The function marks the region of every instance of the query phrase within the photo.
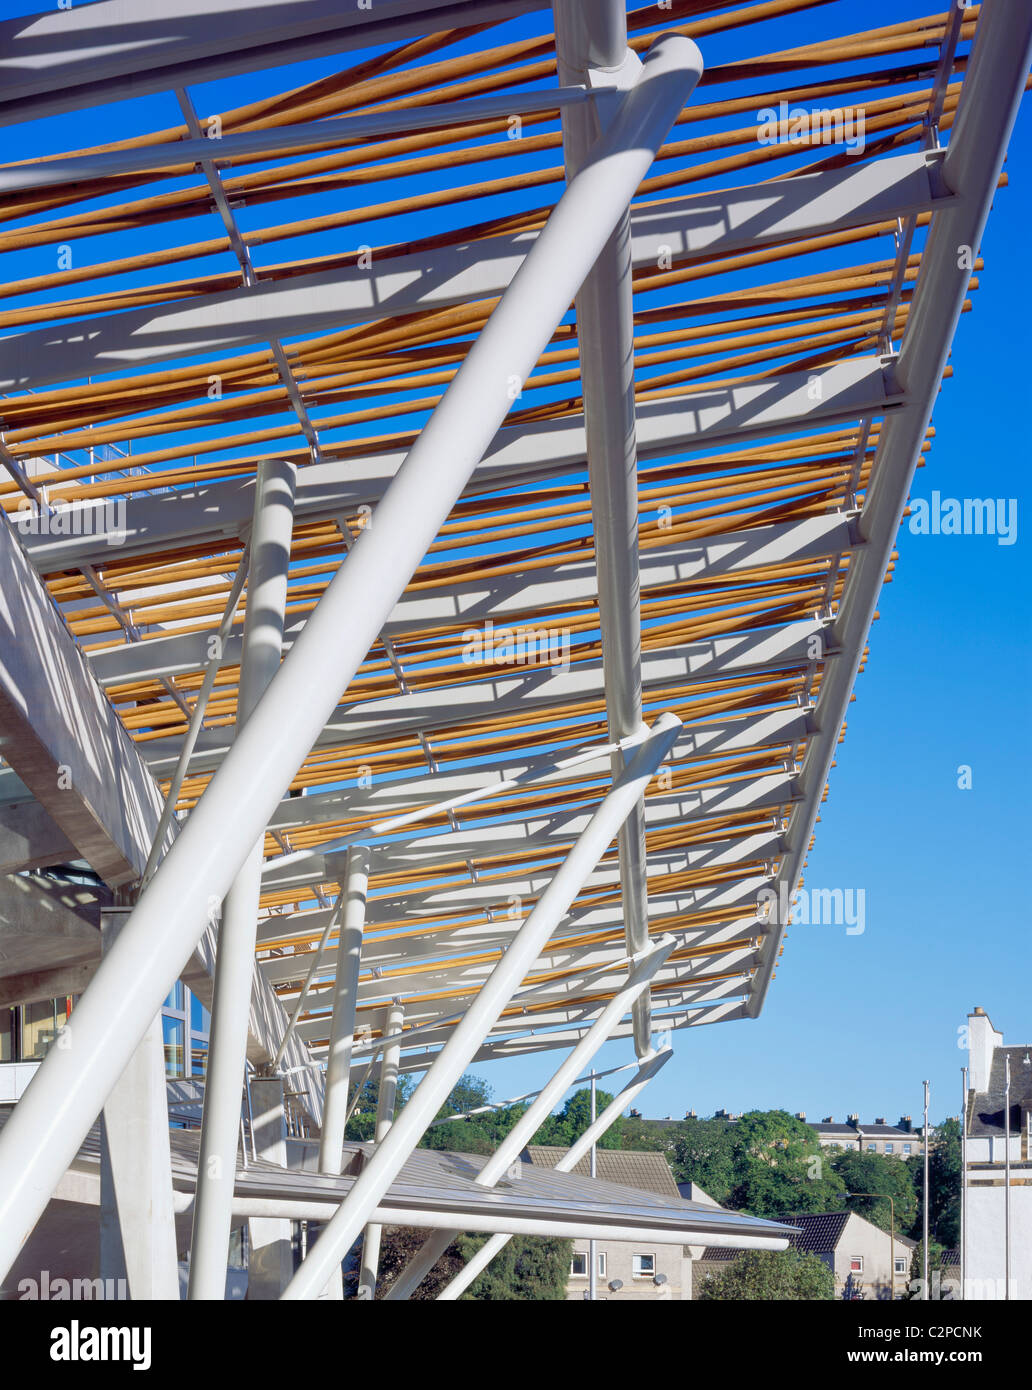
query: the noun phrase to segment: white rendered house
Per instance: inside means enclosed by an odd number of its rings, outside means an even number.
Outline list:
[[[999,1299],[1008,1296],[1013,1299],[1032,1299],[1032,1099],[1032,1050],[1028,1045],[1004,1046],[1002,1034],[995,1030],[985,1010],[977,1007],[968,1018],[969,1053],[964,1204],[964,1265],[965,1297],[977,1299]]]

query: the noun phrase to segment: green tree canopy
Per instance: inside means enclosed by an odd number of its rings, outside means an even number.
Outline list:
[[[673,1169],[678,1182],[695,1182],[716,1201],[725,1204],[731,1196],[735,1181],[735,1144],[734,1127],[722,1118],[706,1119],[690,1118],[679,1127],[673,1150]]]
[[[850,1198],[845,1205],[850,1210],[888,1231],[893,1206],[895,1213],[895,1232],[904,1236],[911,1231],[918,1209],[917,1196],[914,1189],[912,1171],[907,1163],[898,1158],[853,1150],[846,1150],[834,1156],[831,1161],[832,1169],[843,1182],[848,1193],[865,1194],[881,1194],[874,1197],[860,1195]]]
[[[569,1097],[561,1111],[548,1116],[533,1138],[533,1143],[568,1148],[586,1131],[590,1123],[590,1088],[583,1088]],[[598,1141],[598,1148],[617,1149],[623,1147],[621,1140],[623,1121],[619,1118]],[[596,1106],[598,1114],[615,1099],[612,1094],[598,1089],[596,1095]]]
[[[437,1121],[426,1132],[420,1142],[420,1147],[457,1152],[492,1154],[526,1110],[526,1105],[505,1106],[461,1119],[446,1119],[454,1115],[463,1115],[489,1105],[493,1098],[493,1090],[486,1081],[471,1074],[465,1074],[456,1085],[438,1112]]]
[[[783,1251],[747,1251],[730,1263],[727,1268],[705,1278],[694,1296],[701,1301],[779,1300],[784,1301],[826,1300],[834,1298],[834,1277],[832,1272],[817,1256],[791,1249]]]
[[[958,1119],[950,1117],[935,1127],[935,1135],[929,1151],[929,1184],[930,1188],[929,1221],[930,1233],[941,1246],[954,1249],[959,1243],[962,1174],[961,1151],[961,1127]],[[912,1236],[920,1240],[922,1232],[922,1210],[924,1184],[923,1157],[916,1155],[907,1161],[917,1198],[917,1208]]]
[[[555,1238],[514,1236],[461,1296],[463,1300],[498,1301],[556,1301],[564,1299],[572,1252],[572,1241]],[[377,1300],[381,1300],[424,1243],[428,1232],[411,1227],[385,1227],[382,1233]],[[449,1245],[412,1297],[416,1301],[435,1300],[445,1287],[484,1243],[488,1237],[478,1234],[462,1234]],[[358,1274],[357,1262],[345,1277],[345,1297],[355,1297],[357,1288]]]

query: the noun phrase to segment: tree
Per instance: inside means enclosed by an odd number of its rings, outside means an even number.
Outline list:
[[[353,1141],[366,1142],[374,1138],[375,1124],[379,1093],[379,1080],[377,1076],[370,1075],[362,1085],[360,1096],[345,1130],[345,1139]],[[409,1077],[403,1075],[398,1077],[395,1105],[395,1114],[403,1108],[414,1088],[412,1081]],[[354,1092],[352,1092],[351,1101],[355,1100]]]
[[[735,1180],[735,1145],[732,1125],[723,1119],[705,1119],[691,1118],[684,1121],[674,1142],[673,1163],[675,1178],[680,1182],[695,1182],[716,1201],[726,1204],[731,1195]]]
[[[841,1205],[844,1188],[842,1181],[833,1171],[821,1151],[815,1134],[804,1122],[784,1111],[761,1111],[743,1114],[734,1125],[734,1181],[729,1200],[733,1207],[762,1216],[776,1216],[797,1212],[829,1211]]]
[[[553,1237],[517,1237],[512,1238],[471,1285],[462,1298],[480,1301],[561,1301],[565,1299],[573,1247],[572,1241]],[[474,1254],[488,1238],[482,1235],[464,1235],[455,1243],[464,1262]]]
[[[420,1142],[420,1147],[457,1152],[492,1154],[526,1110],[526,1105],[512,1105],[459,1119],[435,1123],[425,1133]],[[490,1104],[493,1093],[487,1082],[471,1074],[465,1074],[458,1082],[438,1112],[437,1120],[479,1109]]]
[[[678,1181],[693,1181],[721,1204],[767,1217],[802,1211],[828,1211],[842,1205],[843,1183],[831,1169],[812,1130],[802,1121],[784,1111],[752,1111],[733,1121],[720,1116],[707,1120],[688,1118],[677,1127],[672,1163]]]
[[[536,1144],[557,1146],[568,1148],[586,1131],[590,1123],[590,1089],[584,1088],[570,1096],[561,1111],[548,1116],[531,1141]],[[611,1149],[621,1148],[622,1120],[618,1119],[598,1141],[597,1147]],[[613,1095],[602,1090],[596,1090],[596,1106],[598,1115],[614,1099]]]
[[[953,1249],[959,1244],[962,1173],[961,1150],[961,1129],[959,1120],[951,1117],[935,1127],[935,1135],[929,1151],[929,1179],[930,1183],[929,1228],[938,1244]],[[923,1157],[915,1155],[908,1160],[918,1204],[912,1235],[919,1239],[922,1233],[922,1217],[924,1182]]]
[[[896,1234],[905,1235],[911,1230],[918,1208],[911,1170],[907,1164],[898,1158],[853,1150],[845,1150],[831,1158],[831,1167],[844,1183],[848,1193],[864,1194],[875,1193],[879,1196],[856,1195],[847,1202],[847,1208],[889,1232],[892,1209],[894,1208]]]
[[[817,1256],[791,1249],[783,1251],[748,1251],[739,1256],[726,1269],[705,1279],[695,1297],[702,1301],[780,1300],[785,1301],[824,1300],[834,1299],[834,1277],[832,1272]]]
[[[943,1259],[946,1250],[931,1236],[928,1244],[930,1297],[941,1297],[943,1286],[946,1282]],[[919,1240],[913,1252],[910,1271],[910,1282],[908,1286],[908,1294],[911,1299],[921,1299],[923,1295],[923,1255],[924,1247],[923,1240]]]
[[[572,1252],[572,1241],[555,1238],[514,1236],[461,1296],[465,1300],[496,1301],[555,1301],[564,1299]],[[410,1227],[385,1227],[382,1232],[379,1273],[375,1298],[382,1300],[398,1277],[425,1242],[428,1232]],[[483,1235],[462,1234],[451,1243],[412,1296],[413,1301],[434,1301],[488,1238]],[[345,1275],[345,1297],[355,1297],[358,1283],[358,1252],[357,1248],[351,1267]]]
[[[670,1125],[644,1119],[639,1116],[631,1115],[620,1120],[620,1147],[625,1150],[666,1152],[669,1162],[683,1131],[683,1121]]]

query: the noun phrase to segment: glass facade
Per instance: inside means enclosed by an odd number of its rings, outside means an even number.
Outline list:
[[[166,1075],[170,1077],[185,1077],[184,1032],[184,1021],[163,1014],[162,1024]]]
[[[166,1075],[176,1078],[205,1076],[209,1046],[210,1016],[200,1000],[179,980],[166,998],[162,1010],[162,1024]]]
[[[13,1062],[16,1058],[17,1036],[17,1010],[9,1007],[0,1008],[0,1062]]]
[[[73,999],[65,995],[57,998],[17,1006],[0,1008],[0,1063],[37,1060],[42,1060],[72,1011]]]

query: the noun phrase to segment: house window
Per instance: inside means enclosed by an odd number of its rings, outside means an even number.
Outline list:
[[[912,1147],[910,1143],[903,1143],[902,1150],[903,1154],[908,1155],[912,1153]]]
[[[894,1146],[892,1142],[886,1142],[884,1149],[885,1154],[892,1154],[894,1151]]]
[[[896,1275],[905,1275],[907,1272],[907,1262],[905,1257],[895,1257],[894,1262],[894,1268]]]
[[[605,1252],[597,1252],[597,1274],[599,1278],[606,1278],[607,1257]]]
[[[858,1274],[863,1272],[864,1263],[862,1255],[857,1257],[852,1257],[850,1261],[850,1272]]]
[[[632,1270],[634,1277],[639,1278],[652,1277],[655,1273],[655,1258],[654,1254],[635,1253],[632,1258]]]
[[[877,1144],[872,1142],[867,1144],[867,1152],[877,1152]]]
[[[571,1277],[587,1277],[587,1256],[585,1252],[575,1252],[572,1257],[571,1261],[570,1272]]]

